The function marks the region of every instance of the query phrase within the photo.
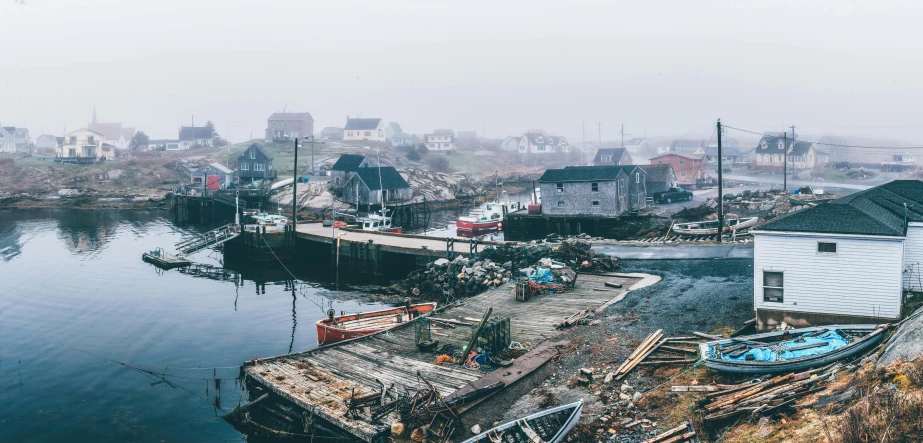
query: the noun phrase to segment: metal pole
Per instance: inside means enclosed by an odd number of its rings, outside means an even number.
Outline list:
[[[718,236],[717,242],[721,244],[723,234],[724,222],[723,199],[723,175],[722,152],[722,128],[720,120],[718,118],[717,125],[718,159],[718,217],[719,221]]]
[[[312,134],[311,139],[312,159],[312,176],[316,176],[315,169],[315,155],[314,144],[315,138]]]
[[[784,133],[783,152],[783,191],[787,194],[787,154],[788,148],[787,137],[787,133],[788,132]]]
[[[297,189],[298,175],[297,166],[298,144],[298,139],[299,138],[295,137],[294,142],[294,159],[293,174],[294,178],[293,181],[292,222],[293,231],[297,231]],[[293,233],[292,241],[294,247],[294,243],[295,235]]]

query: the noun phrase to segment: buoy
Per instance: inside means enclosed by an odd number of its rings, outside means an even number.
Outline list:
[[[405,429],[404,423],[396,422],[391,425],[391,435],[397,437],[402,435]]]
[[[502,230],[502,223],[498,223],[498,230]]]

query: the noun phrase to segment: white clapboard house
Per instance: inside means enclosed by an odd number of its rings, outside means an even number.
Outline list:
[[[793,326],[845,323],[885,323],[901,317],[903,294],[923,289],[923,182],[916,180],[897,180],[823,204],[779,217],[754,231],[754,306],[759,329],[768,329],[784,322]]]

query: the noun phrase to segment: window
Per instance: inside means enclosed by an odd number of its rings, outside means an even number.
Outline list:
[[[608,162],[612,161],[612,156],[610,155],[602,155],[600,159],[601,159],[602,162]]]
[[[92,136],[88,136],[87,143],[90,144],[95,144],[94,137]]]
[[[562,193],[563,192],[564,184],[562,183],[557,183],[556,185],[556,189],[558,193]]]
[[[592,206],[595,207],[599,207],[599,201],[592,201]]]
[[[255,159],[256,157],[255,152],[256,154],[256,150],[255,149],[250,151],[250,155],[249,158],[251,159]]]
[[[545,151],[545,146],[543,145],[538,145],[537,150],[538,151]]]
[[[201,177],[193,177],[192,182],[193,180],[193,184],[202,184],[203,180],[203,178]]]
[[[75,136],[71,136],[69,139],[69,144],[76,144],[76,138]]]
[[[591,183],[591,186],[592,192],[598,192],[599,190],[599,184],[597,183]]]
[[[265,169],[265,164],[261,163],[254,163],[254,171],[264,171]]]
[[[275,127],[275,122],[271,122],[271,127],[275,128],[273,127]]]
[[[685,171],[684,173],[683,171],[680,175],[681,177],[685,177],[686,175]]]
[[[367,136],[371,136],[371,131],[365,131],[364,135]]]
[[[640,182],[640,173],[635,172],[637,173],[635,174],[636,178],[636,184],[639,184]]]
[[[763,282],[764,302],[774,302],[783,303],[783,273],[775,271],[763,271]]]
[[[353,136],[353,132],[351,131],[350,131],[346,134],[349,136]]]
[[[684,160],[680,160],[679,163],[680,165],[684,165]]]
[[[287,126],[287,122],[283,122],[283,127],[286,127]]]
[[[658,163],[656,164],[661,165],[663,164],[663,161],[662,160],[658,160]]]
[[[565,205],[564,201],[558,201],[557,204],[558,207],[564,207]]]
[[[837,253],[837,244],[833,242],[818,242],[817,247],[817,253]]]
[[[239,165],[239,169],[242,171],[248,171],[249,169],[249,163],[245,162],[246,163],[242,163]]]

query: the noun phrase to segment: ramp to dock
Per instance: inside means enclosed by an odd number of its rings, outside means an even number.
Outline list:
[[[355,388],[356,396],[378,392],[377,378],[387,386],[418,388],[420,383],[416,375],[418,371],[444,396],[463,390],[489,374],[454,364],[435,365],[431,363],[435,356],[429,352],[420,352],[415,345],[414,329],[412,321],[387,332],[368,336],[302,353],[245,362],[244,373],[259,385],[360,439],[369,442],[390,430],[390,424],[398,420],[397,413],[392,413],[374,424],[366,412],[358,419],[346,417],[346,403]],[[493,306],[493,316],[510,317],[511,340],[522,343],[529,342],[540,357],[530,359],[523,356],[511,367],[488,373],[497,376],[499,371],[512,374],[507,385],[525,376],[557,353],[556,349],[541,349],[540,343],[551,340],[561,332],[554,327],[567,317],[578,312],[600,308],[622,298],[624,290],[606,287],[605,282],[620,283],[629,288],[641,279],[637,276],[580,274],[573,292],[538,295],[525,302],[515,301],[513,285],[508,284],[465,300],[461,306],[451,306],[437,313],[433,317],[471,323],[483,316],[486,309]],[[434,322],[432,339],[439,341],[439,345],[450,344],[462,348],[470,341],[473,328],[459,325],[452,329]]]
[[[219,245],[233,239],[240,235],[240,231],[236,225],[232,224],[228,224],[195,237],[183,241],[176,244],[176,249],[181,253],[186,255]]]

